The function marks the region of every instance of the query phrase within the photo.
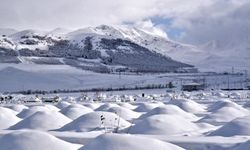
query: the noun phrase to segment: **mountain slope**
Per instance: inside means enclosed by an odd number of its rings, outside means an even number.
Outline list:
[[[147,39],[152,42],[158,39],[163,40],[163,37],[135,28],[121,28],[102,25],[103,26],[85,28],[71,32],[62,29],[58,29],[48,32],[32,30],[26,30],[15,33],[8,36],[2,36],[0,39],[0,63],[25,63],[48,64],[64,64],[74,66],[86,70],[90,70],[99,72],[122,71],[145,72],[169,72],[190,71],[184,68],[192,68],[193,66],[173,60],[165,54],[152,48],[152,44],[145,43],[146,38]]]

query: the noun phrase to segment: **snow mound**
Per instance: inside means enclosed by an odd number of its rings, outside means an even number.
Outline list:
[[[67,124],[58,130],[61,131],[70,131],[83,132],[95,130],[106,129],[104,128],[112,129],[116,128],[118,125],[118,120],[119,122],[119,128],[121,129],[130,126],[130,123],[121,118],[115,114],[110,112],[104,112],[98,111],[96,112],[92,112],[84,115],[74,120],[68,124]],[[102,118],[104,118],[103,123],[104,121],[103,125],[101,119]]]
[[[198,126],[190,121],[187,120],[182,117],[175,115],[154,115],[145,119],[144,119],[136,124],[130,129],[129,133],[138,134],[145,134],[166,135],[170,135],[181,134],[187,132],[194,131],[198,129]]]
[[[0,105],[0,109],[4,110],[5,112],[10,113],[17,115],[19,113],[11,109],[6,107],[1,107]]]
[[[238,109],[242,109],[242,107],[234,102],[233,102],[229,100],[221,100],[223,101],[218,101],[212,104],[208,109],[208,111],[213,112],[218,110],[224,107],[230,107]]]
[[[69,102],[64,101],[60,101],[56,106],[57,107],[60,109],[62,109],[71,105]]]
[[[55,106],[50,104],[48,104],[44,105],[44,106],[52,111],[60,111],[60,109]]]
[[[168,104],[172,104],[177,106],[184,110],[184,111],[192,113],[200,113],[205,111],[205,107],[200,104],[197,103],[191,100],[185,99],[173,99],[175,100],[170,100]]]
[[[245,116],[247,117],[238,118],[229,122],[220,128],[216,130],[209,135],[213,136],[223,136],[228,137],[238,135],[250,135],[250,116]]]
[[[56,111],[40,111],[24,119],[8,129],[14,130],[23,129],[28,129],[45,130],[51,130],[60,128],[71,121],[72,120],[68,118],[60,113]]]
[[[121,107],[117,104],[111,103],[106,103],[102,105],[96,109],[94,110],[97,111],[106,111],[111,108],[114,107]]]
[[[18,114],[16,115],[20,118],[25,118],[30,116],[39,111],[52,111],[48,108],[43,106],[33,106],[28,109],[25,109]]]
[[[67,107],[62,109],[60,112],[69,118],[73,120],[83,115],[88,113],[93,112],[93,110],[87,107],[80,105],[73,104]]]
[[[112,112],[116,114],[122,118],[126,120],[132,120],[137,118],[140,117],[141,114],[137,112],[131,110],[127,108],[121,107],[113,107],[111,108],[106,111],[111,112]]]
[[[206,115],[206,116],[199,120],[199,122],[204,122],[209,123],[215,125],[221,125],[233,120],[239,117],[243,117],[249,115],[249,111],[243,108],[239,107],[238,108],[232,107],[223,107],[215,111],[210,114]]]
[[[61,140],[47,133],[39,131],[32,130],[22,130],[20,131],[16,131],[5,135],[1,137],[0,136],[0,140],[1,150],[77,150],[79,147],[79,145],[75,145]]]
[[[231,150],[249,150],[250,144],[250,140],[247,141],[243,143],[238,146],[237,146]]]
[[[92,109],[93,110],[98,109],[96,108],[100,107],[100,104],[98,103],[85,103],[87,104],[82,104],[85,106]]]
[[[186,112],[177,106],[175,105],[173,105],[169,104],[171,105],[166,105],[157,107],[147,113],[142,115],[139,119],[149,117],[155,115],[165,114],[170,115],[177,115],[181,117],[183,117],[187,119],[193,120],[197,120],[197,116],[196,116],[193,114]]]
[[[0,129],[5,129],[15,124],[21,120],[22,119],[18,118],[14,112],[15,111],[13,111],[8,108],[0,107]]]
[[[149,103],[140,103],[138,107],[135,109],[134,110],[134,111],[141,112],[146,112],[150,111],[155,108],[159,106],[159,104]]]
[[[28,107],[24,105],[19,104],[15,105],[12,105],[7,107],[19,113],[23,110],[26,109],[28,109]]]
[[[154,150],[152,149],[161,150],[184,150],[184,149],[175,145],[165,142],[155,139],[137,136],[133,135],[115,134],[106,134],[99,136],[89,143],[81,148],[80,150]]]
[[[131,110],[136,108],[137,107],[129,103],[120,103],[119,106],[129,109],[131,109]]]

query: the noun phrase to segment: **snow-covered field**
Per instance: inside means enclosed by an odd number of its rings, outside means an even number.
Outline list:
[[[101,150],[179,150],[185,149],[190,150],[249,150],[250,144],[250,91],[243,91],[225,92],[221,91],[195,92],[186,92],[166,93],[165,90],[145,90],[143,91],[110,92],[104,93],[66,94],[58,95],[61,100],[57,103],[46,103],[39,101],[39,98],[34,99],[34,95],[27,96],[19,95],[14,95],[14,100],[10,102],[3,101],[0,107],[0,149],[3,150]],[[32,99],[37,101],[30,103],[23,103],[23,99]],[[55,95],[46,95],[52,97]],[[145,94],[143,98],[142,93]]]
[[[154,84],[159,84],[164,85],[172,81],[177,90],[180,89],[181,84],[192,82],[198,82],[206,85],[210,89],[233,88],[245,88],[246,81],[249,77],[244,74],[237,74],[231,75],[208,73],[193,73],[188,74],[180,73],[181,74],[173,73],[151,74],[120,73],[122,75],[116,74],[103,74],[79,69],[66,65],[49,65],[27,64],[0,64],[0,92],[13,92],[25,90],[43,90],[47,91],[60,89],[65,90],[70,89],[70,90],[98,88],[110,88],[131,87],[133,88],[137,86],[140,87],[146,86]]]

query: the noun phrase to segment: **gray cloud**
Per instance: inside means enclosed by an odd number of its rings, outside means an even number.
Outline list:
[[[242,1],[232,1],[225,0],[223,1],[218,1],[209,7],[202,8],[192,15],[191,15],[186,18],[179,18],[175,20],[173,26],[183,28],[185,35],[179,40],[189,43],[198,44],[202,44],[209,41],[216,41],[221,44],[225,44],[230,43],[238,44],[239,42],[250,41],[250,2]]]

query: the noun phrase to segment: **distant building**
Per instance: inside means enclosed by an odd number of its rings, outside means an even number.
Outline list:
[[[193,91],[204,90],[205,89],[205,85],[204,84],[196,83],[187,83],[182,85],[182,90],[185,91]]]

